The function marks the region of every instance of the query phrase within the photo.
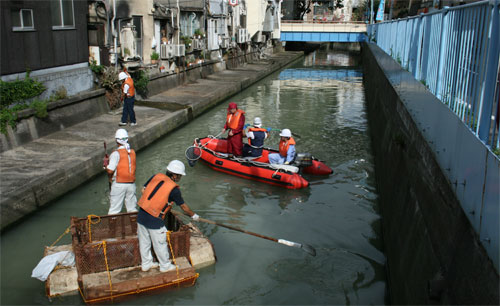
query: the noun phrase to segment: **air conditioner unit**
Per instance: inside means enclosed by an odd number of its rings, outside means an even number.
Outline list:
[[[247,40],[247,29],[245,28],[243,29],[238,29],[238,33],[237,42],[240,43],[245,43]]]
[[[167,45],[165,44],[161,44],[160,47],[160,58],[163,59],[168,59],[167,54]]]
[[[173,45],[171,44],[161,44],[160,47],[160,58],[163,59],[169,59],[173,57]]]
[[[229,48],[229,38],[227,37],[223,37],[220,45],[221,48],[225,49]]]
[[[195,50],[199,50],[203,49],[203,40],[199,39],[193,39],[193,49]]]
[[[185,56],[185,46],[184,44],[180,44],[178,45],[173,45],[173,56],[178,57]]]

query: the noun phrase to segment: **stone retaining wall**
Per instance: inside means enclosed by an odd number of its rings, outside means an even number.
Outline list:
[[[396,75],[407,74],[399,65],[376,45],[363,43],[362,48],[362,56],[369,125],[375,162],[375,169],[382,219],[382,227],[387,263],[387,275],[390,291],[390,304],[469,304],[482,305],[499,303],[499,282],[498,273],[466,216],[449,182],[443,173],[435,157],[435,153],[427,142],[404,102],[413,99],[417,103],[439,101],[419,82],[409,77],[404,77],[405,83],[395,86],[391,83]]]

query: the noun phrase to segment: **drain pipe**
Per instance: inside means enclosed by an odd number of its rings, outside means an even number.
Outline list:
[[[177,45],[181,44],[180,43],[180,13],[179,0],[177,0]]]
[[[113,9],[112,28],[112,34],[114,38],[114,51],[113,49],[114,54],[115,68],[117,68],[118,57],[117,54],[117,36],[115,27],[116,9],[116,0],[113,0]]]

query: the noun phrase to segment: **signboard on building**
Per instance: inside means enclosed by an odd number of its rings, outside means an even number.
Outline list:
[[[233,6],[237,6],[238,4],[238,0],[228,0],[229,5]]]

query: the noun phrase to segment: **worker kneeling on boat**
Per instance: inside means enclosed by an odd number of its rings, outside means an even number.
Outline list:
[[[251,127],[244,133],[248,139],[248,143],[243,144],[243,157],[258,157],[262,155],[262,151],[265,139],[267,139],[268,135],[268,130],[263,128],[262,127],[262,120],[258,117],[254,117],[253,127]]]
[[[275,153],[269,154],[269,163],[274,164],[290,164],[294,159],[296,154],[295,145],[295,141],[292,136],[290,129],[283,129],[280,133],[279,153]]]
[[[168,165],[166,169],[166,174],[159,173],[151,177],[145,184],[143,189],[143,193],[138,203],[140,208],[138,213],[137,220],[138,226],[137,231],[142,264],[141,265],[142,271],[147,271],[158,266],[158,263],[154,263],[151,251],[151,243],[159,261],[160,272],[165,272],[176,267],[171,263],[169,257],[167,239],[167,230],[164,223],[165,216],[172,207],[174,203],[178,205],[194,220],[198,220],[199,216],[190,209],[183,199],[178,185],[176,184],[185,173],[185,166],[180,160],[173,160]]]

